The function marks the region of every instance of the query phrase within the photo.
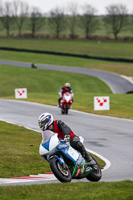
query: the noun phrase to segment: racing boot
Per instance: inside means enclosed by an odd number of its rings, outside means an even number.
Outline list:
[[[96,163],[89,154],[86,150],[82,143],[80,142],[78,142],[77,145],[80,150],[81,153],[84,158],[87,162],[87,165],[92,167],[93,168],[96,164]]]
[[[96,164],[95,160],[93,160],[91,156],[86,152],[87,153],[85,157],[86,161],[87,161],[87,165],[92,167],[93,168],[94,168]]]

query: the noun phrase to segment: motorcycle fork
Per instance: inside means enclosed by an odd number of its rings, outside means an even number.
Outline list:
[[[57,156],[57,155],[55,155],[51,157],[56,157],[59,160],[59,163],[63,166],[64,169],[67,169],[68,167],[66,164],[63,158],[61,155]],[[60,157],[59,157],[60,156]]]

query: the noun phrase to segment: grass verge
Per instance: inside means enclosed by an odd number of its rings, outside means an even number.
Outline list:
[[[104,183],[105,182],[99,183],[92,183],[88,182],[86,183],[84,182],[80,183],[80,182],[76,183],[52,184],[39,185],[15,186],[0,187],[0,199],[3,200],[21,200],[19,199],[28,200],[41,200],[45,199],[52,200],[61,200],[59,199],[66,200],[108,200],[129,200],[133,199],[133,182],[131,181],[121,181],[123,182],[118,182],[112,183],[108,182]]]
[[[106,41],[102,41],[76,40],[62,40],[50,39],[52,40],[44,39],[28,39],[20,38],[22,39],[12,38],[0,38],[0,47],[10,47],[27,49],[40,50],[51,51],[69,53],[73,53],[80,54],[84,55],[84,54],[92,56],[110,57],[119,58],[128,58],[132,59],[133,51],[133,44],[132,42]]]
[[[0,128],[1,126],[0,135],[0,145],[1,149],[0,154],[0,178],[18,177],[23,176],[27,176],[32,174],[34,175],[39,174],[43,174],[46,172],[50,172],[51,170],[47,161],[45,161],[41,162],[41,157],[38,152],[39,147],[41,140],[41,133],[39,133],[26,129],[26,128],[14,125],[0,121]],[[96,157],[95,157],[99,164],[101,168],[103,168],[105,164],[103,161]]]

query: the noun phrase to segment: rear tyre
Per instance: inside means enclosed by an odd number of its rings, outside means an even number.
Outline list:
[[[96,164],[92,169],[92,170],[88,176],[85,177],[90,181],[95,182],[96,182],[100,180],[102,176],[102,173],[99,165],[96,160],[91,156],[93,160],[95,160]]]
[[[64,168],[62,164],[60,164],[58,159],[54,157],[53,158],[49,160],[49,163],[52,171],[56,177],[60,182],[71,182],[72,177],[71,174],[71,173],[68,167],[65,169]]]

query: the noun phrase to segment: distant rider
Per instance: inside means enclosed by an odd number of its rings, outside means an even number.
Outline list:
[[[49,113],[43,113],[39,116],[38,120],[39,126],[42,131],[49,130],[53,132],[58,133],[58,137],[59,139],[63,139],[63,141],[70,141],[70,145],[75,149],[79,151],[87,162],[87,164],[93,167],[96,164],[94,160],[91,159],[93,158],[89,155],[84,146],[80,141],[79,137],[74,134],[73,132],[63,121],[59,120],[55,120],[53,119],[53,115]]]
[[[62,98],[65,93],[70,92],[68,93],[72,94],[72,97],[74,97],[73,91],[72,90],[70,86],[70,83],[65,83],[65,85],[60,89],[59,96],[60,96],[58,100],[58,107],[60,107],[60,103]]]

